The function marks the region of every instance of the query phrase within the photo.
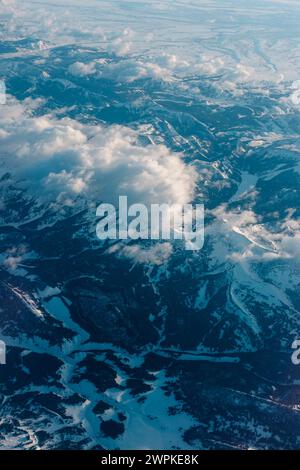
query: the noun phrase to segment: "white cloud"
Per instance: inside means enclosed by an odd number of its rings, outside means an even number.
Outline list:
[[[172,245],[168,242],[158,244],[160,243],[154,245],[150,248],[145,248],[139,245],[130,245],[123,247],[117,252],[120,257],[124,257],[134,261],[135,263],[160,265],[166,262],[172,254]]]
[[[114,39],[110,41],[107,48],[108,52],[116,54],[118,56],[122,56],[127,55],[130,51],[132,47],[132,40],[134,37],[134,33],[130,28],[126,28],[123,32]]]
[[[96,71],[95,67],[96,63],[95,62],[87,63],[87,64],[80,62],[75,62],[75,63],[69,66],[69,72],[73,75],[83,77],[81,76],[86,76],[94,74]]]
[[[292,93],[290,97],[290,99],[293,105],[299,106],[300,104],[300,80],[296,80],[298,81],[294,81],[291,88],[293,89]]]
[[[116,62],[108,61],[108,62],[96,60],[87,64],[75,63],[69,69],[72,74],[81,75],[95,74],[101,77],[110,78],[116,81],[125,82],[131,82],[140,79],[150,78],[167,82],[178,80],[179,77],[184,77],[194,74],[214,74],[222,68],[224,64],[220,58],[216,57],[202,56],[200,62],[193,60],[182,59],[178,55],[166,53],[135,58],[131,57],[126,57],[128,51],[116,55],[125,56]],[[114,48],[109,45],[108,52],[115,52]],[[178,82],[178,86],[183,86],[183,84]]]
[[[0,144],[5,161],[3,171],[12,171],[15,176],[24,180],[22,184],[41,197],[45,195],[52,200],[59,199],[63,193],[68,197],[80,194],[86,198],[98,201],[103,200],[115,202],[120,194],[128,195],[130,201],[156,203],[178,203],[182,204],[192,201],[197,177],[194,169],[185,164],[181,155],[172,153],[163,145],[153,145],[141,146],[138,142],[139,132],[122,126],[85,125],[68,118],[60,119],[47,115],[36,117],[31,114],[33,103],[22,104],[10,99],[7,105],[0,108],[0,123],[3,131],[0,135]],[[14,161],[10,160],[14,155]]]
[[[14,271],[22,261],[22,257],[18,256],[7,256],[9,257],[5,258],[4,262],[3,262],[6,269],[10,270]]]
[[[84,125],[69,118],[59,119],[51,115],[35,116],[34,113],[40,101],[27,100],[22,103],[9,96],[7,105],[0,107],[0,123],[1,127],[0,140],[2,159],[1,173],[10,172],[15,181],[14,185],[23,187],[39,204],[46,204],[62,215],[67,207],[78,207],[78,197],[94,206],[106,202],[117,204],[120,195],[127,195],[129,204],[137,202],[147,204],[157,203],[184,204],[193,200],[197,177],[194,167],[185,164],[181,154],[175,154],[163,145],[139,145],[139,132],[123,126]],[[136,245],[121,247],[116,255],[141,263],[159,265],[168,259],[172,252],[171,244],[165,243],[146,249]],[[6,268],[15,270],[21,261],[20,255],[9,254],[5,261]]]

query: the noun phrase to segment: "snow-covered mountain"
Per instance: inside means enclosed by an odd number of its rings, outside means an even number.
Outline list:
[[[0,338],[7,346],[7,365],[0,365],[0,449],[299,449],[300,368],[292,364],[292,342],[300,336],[300,206],[300,119],[299,6],[296,2],[221,1],[95,1],[41,2],[0,1],[0,79],[6,82],[6,103],[0,105],[0,260]],[[203,203],[206,209],[204,249],[192,252],[173,241],[100,242],[96,235],[96,208],[101,201],[114,203],[125,192],[132,202]]]

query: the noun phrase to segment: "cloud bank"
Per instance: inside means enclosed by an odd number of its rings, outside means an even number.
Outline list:
[[[197,177],[195,170],[185,164],[181,154],[172,153],[166,146],[153,144],[145,146],[139,145],[139,133],[125,126],[84,125],[70,118],[58,119],[52,115],[34,116],[34,109],[40,102],[28,100],[22,103],[10,98],[7,105],[0,107],[0,142],[3,158],[2,174],[9,171],[32,193],[41,198],[45,197],[49,201],[62,201],[66,198],[81,196],[90,200],[116,202],[120,194],[128,195],[129,202],[181,204],[190,202],[193,198]]]

